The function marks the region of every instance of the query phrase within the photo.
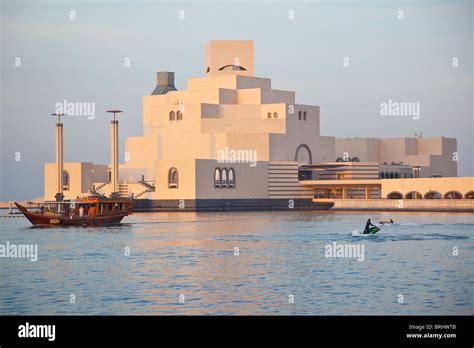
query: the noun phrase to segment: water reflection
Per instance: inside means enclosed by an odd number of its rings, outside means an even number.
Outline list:
[[[11,219],[0,226],[0,240],[21,243],[37,243],[39,247],[39,261],[34,263],[18,259],[1,259],[0,314],[296,314],[303,315],[354,314],[474,314],[472,279],[474,275],[472,264],[474,254],[473,239],[474,216],[466,214],[389,213],[399,225],[383,228],[378,237],[362,239],[351,236],[353,229],[362,229],[368,216],[377,221],[387,219],[387,213],[281,212],[249,213],[159,213],[135,214],[127,218],[120,227],[31,229],[25,220]],[[362,243],[365,247],[365,262],[358,262],[353,259],[329,259],[324,256],[325,244],[332,243]],[[405,293],[405,304],[397,304],[397,296]],[[451,254],[454,246],[462,251],[456,258]],[[76,304],[69,303],[70,294],[76,295]],[[185,303],[179,303],[179,294],[185,295]],[[295,303],[289,303],[289,295],[294,295]]]

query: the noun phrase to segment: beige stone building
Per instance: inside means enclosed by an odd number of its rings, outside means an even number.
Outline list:
[[[362,138],[336,139],[336,155],[339,160],[352,159],[356,159],[363,162],[376,162],[383,165],[408,165],[414,167],[419,167],[419,177],[453,177],[457,176],[457,142],[455,138],[437,137],[432,138],[388,138],[384,139],[374,138]]]
[[[398,165],[409,171],[413,167],[420,167],[422,176],[440,175],[456,176],[456,163],[450,159],[456,150],[456,140],[445,138],[421,139],[338,139],[320,135],[320,108],[316,106],[296,103],[295,92],[272,89],[272,79],[254,76],[253,41],[211,41],[206,44],[204,76],[187,79],[187,89],[177,90],[174,84],[174,72],[157,72],[157,84],[152,93],[143,97],[143,135],[125,138],[124,163],[120,165],[120,181],[119,190],[121,195],[133,195],[137,200],[137,207],[144,210],[180,208],[203,209],[288,209],[290,199],[298,209],[318,209],[313,200],[316,190],[309,185],[302,185],[301,181],[318,179],[315,169],[319,163],[333,164],[337,161],[369,162],[370,179],[378,175],[378,165]],[[64,199],[72,199],[91,190],[108,196],[112,191],[109,166],[89,163],[64,163]],[[45,165],[45,198],[53,200],[56,188],[56,174],[53,163]],[[346,167],[345,176],[352,179],[362,177],[349,173]],[[360,168],[355,163],[351,168]]]
[[[143,136],[126,138],[125,164],[120,165],[121,194],[133,193],[136,198],[167,201],[186,200],[256,200],[299,198],[311,199],[312,193],[298,186],[298,163],[316,163],[334,157],[334,137],[321,136],[319,130],[320,115],[318,106],[296,104],[294,91],[272,90],[270,78],[254,77],[253,41],[210,41],[206,46],[205,77],[188,78],[187,89],[177,91],[174,85],[174,74],[170,72],[157,73],[157,85],[152,94],[143,97]],[[50,181],[54,173],[48,169],[55,164],[47,164],[46,168],[45,192],[47,198],[52,198],[55,186]],[[105,194],[111,193],[110,184],[102,182],[90,182],[90,188]],[[66,198],[74,197],[78,192],[65,192]],[[87,179],[82,178],[82,191]],[[65,171],[70,166],[66,162]]]

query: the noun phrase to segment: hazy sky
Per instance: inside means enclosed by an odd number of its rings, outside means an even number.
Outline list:
[[[389,137],[412,136],[421,130],[425,137],[441,135],[458,139],[459,175],[473,175],[473,74],[472,65],[473,43],[473,1],[323,1],[238,2],[206,1],[183,2],[133,1],[1,1],[1,140],[0,200],[34,198],[43,195],[43,163],[55,161],[54,121],[50,115],[55,109],[55,104],[62,101],[95,103],[96,118],[76,117],[64,120],[65,161],[87,161],[97,163],[109,163],[109,118],[104,111],[113,107],[125,110],[120,119],[120,150],[123,154],[125,136],[142,135],[142,96],[154,91],[156,71],[176,71],[176,88],[186,88],[186,77],[204,76],[204,44],[211,39],[249,39],[255,41],[255,75],[272,78],[272,88],[296,91],[297,102],[321,106],[321,134],[342,137]],[[380,104],[389,100],[420,103],[420,119],[380,116]],[[344,57],[349,58],[349,66],[343,67]],[[453,58],[457,58],[458,66],[453,67]],[[131,66],[123,66],[128,57]]]

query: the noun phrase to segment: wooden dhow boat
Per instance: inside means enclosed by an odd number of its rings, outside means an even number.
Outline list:
[[[73,201],[53,202],[48,202],[29,204],[28,208],[23,206],[16,202],[15,205],[34,226],[40,226],[44,227],[53,226],[98,226],[119,224],[124,217],[132,214],[133,198],[109,198],[97,195],[98,196],[90,196],[86,198],[79,198]]]
[[[106,112],[113,114],[113,121],[111,121],[111,159],[110,184],[112,189],[110,196],[100,195],[93,189],[88,192],[87,196],[81,197],[77,196],[75,200],[64,200],[64,186],[63,135],[63,125],[60,118],[67,115],[63,113],[53,113],[52,116],[57,117],[56,130],[56,170],[57,186],[56,201],[49,201],[41,203],[28,204],[28,208],[16,202],[14,203],[24,216],[35,226],[97,226],[119,224],[124,217],[131,214],[134,200],[133,197],[121,197],[119,193],[118,135],[118,122],[115,114],[123,112],[119,110],[110,110]]]

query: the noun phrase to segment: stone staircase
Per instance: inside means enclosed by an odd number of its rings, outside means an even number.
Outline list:
[[[94,184],[95,188],[95,191],[98,191],[106,185],[109,183],[107,182],[103,182],[105,183],[102,183],[96,186],[96,184]]]
[[[136,198],[136,199],[142,196],[148,192],[155,192],[156,189],[155,185],[149,183],[144,181],[139,181],[141,182],[137,182],[141,185],[146,189],[133,197]]]
[[[147,190],[145,190],[134,196],[135,199],[137,199],[139,198],[148,192],[151,192]]]

